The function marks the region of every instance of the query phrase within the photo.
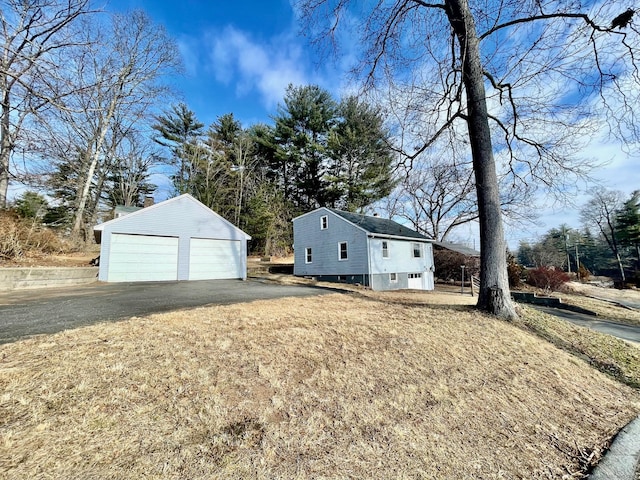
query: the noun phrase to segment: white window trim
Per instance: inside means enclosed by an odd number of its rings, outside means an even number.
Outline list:
[[[422,246],[420,243],[414,242],[411,245],[411,252],[412,258],[421,258],[423,257],[423,253]],[[416,250],[416,246],[419,253],[418,257],[415,254]]]
[[[313,254],[312,247],[306,247],[305,250],[305,264],[309,264],[313,263]],[[309,257],[311,257],[311,260],[309,260]]]
[[[328,216],[326,215],[324,215],[320,217],[320,229],[323,230],[328,229]]]
[[[344,241],[342,242],[338,242],[338,261],[346,261],[349,259],[349,255],[348,251],[349,249],[348,242]],[[346,245],[346,250],[345,248],[346,253],[346,257],[342,258],[341,254],[342,250],[341,247],[342,245]]]
[[[398,277],[397,273],[389,273],[389,279],[390,283],[397,283],[398,281]]]
[[[389,259],[390,257],[389,246],[389,242],[383,240],[381,245],[382,253],[382,258],[385,259]],[[385,245],[386,243],[386,247],[385,249]]]

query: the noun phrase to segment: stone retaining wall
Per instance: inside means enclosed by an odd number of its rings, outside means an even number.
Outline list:
[[[512,298],[517,302],[533,304],[573,311],[577,313],[580,313],[588,315],[597,316],[596,312],[581,307],[563,303],[561,298],[544,296],[541,297],[534,293],[524,292],[511,292]]]
[[[561,302],[560,298],[555,297],[545,296],[538,296],[537,294],[529,292],[511,292],[513,299],[525,303],[534,304],[548,306],[557,308]]]
[[[30,268],[0,268],[0,291],[31,288],[58,287],[72,285],[92,283],[97,281],[98,271],[98,267],[57,267],[53,268],[41,267],[32,267]]]

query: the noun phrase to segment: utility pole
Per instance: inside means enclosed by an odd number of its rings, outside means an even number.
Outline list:
[[[564,242],[566,258],[567,258],[567,262],[568,274],[571,274],[571,265],[569,251],[568,247],[566,229],[564,225],[562,225],[562,231]]]

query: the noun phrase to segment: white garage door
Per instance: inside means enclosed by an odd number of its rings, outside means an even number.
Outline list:
[[[161,281],[177,280],[178,262],[178,237],[147,236],[143,235],[111,234],[111,240],[108,271],[108,282]]]
[[[411,289],[417,289],[421,290],[424,288],[423,285],[423,277],[422,273],[412,273],[408,274],[408,288]]]
[[[243,271],[244,266],[242,261],[240,243],[239,241],[191,238],[190,243],[189,280],[221,279],[244,278]]]

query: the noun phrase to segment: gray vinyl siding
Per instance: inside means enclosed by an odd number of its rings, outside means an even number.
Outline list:
[[[379,291],[402,289],[408,289],[408,273],[397,273],[397,282],[391,282],[389,273],[384,274],[376,274],[371,276],[371,286],[372,290]]]
[[[431,242],[425,238],[409,238],[370,232],[327,208],[321,208],[293,219],[294,239],[294,275],[315,277],[324,280],[351,283],[357,283],[368,286],[375,290],[390,290],[410,288],[409,275],[420,274],[425,288],[433,290],[433,256]],[[348,242],[348,261],[339,261],[339,243]],[[413,246],[416,242],[421,246],[422,256],[414,259]],[[389,257],[383,257],[382,243],[387,241]],[[328,218],[328,226],[325,230],[321,228],[321,219],[324,215]],[[307,248],[312,248],[312,263],[307,263],[306,258]],[[397,282],[391,282],[389,276],[394,272],[397,276]],[[367,219],[363,224],[371,226],[373,220]]]
[[[294,274],[300,276],[341,276],[362,275],[368,273],[367,239],[366,232],[326,209],[322,208],[297,218],[293,222],[295,244],[294,245]],[[339,260],[339,245],[342,241],[348,243],[348,260]],[[312,248],[312,263],[306,263],[305,258],[306,251],[308,247]],[[321,229],[321,216],[328,216],[328,228]]]
[[[232,260],[237,262],[246,280],[247,240],[252,238],[193,198],[184,195],[137,211],[128,215],[110,221],[98,226],[101,231],[101,244],[99,280],[107,282],[111,234],[115,233],[171,237],[178,237],[178,280],[189,280],[190,239],[194,238],[232,240],[240,241],[240,257]]]

